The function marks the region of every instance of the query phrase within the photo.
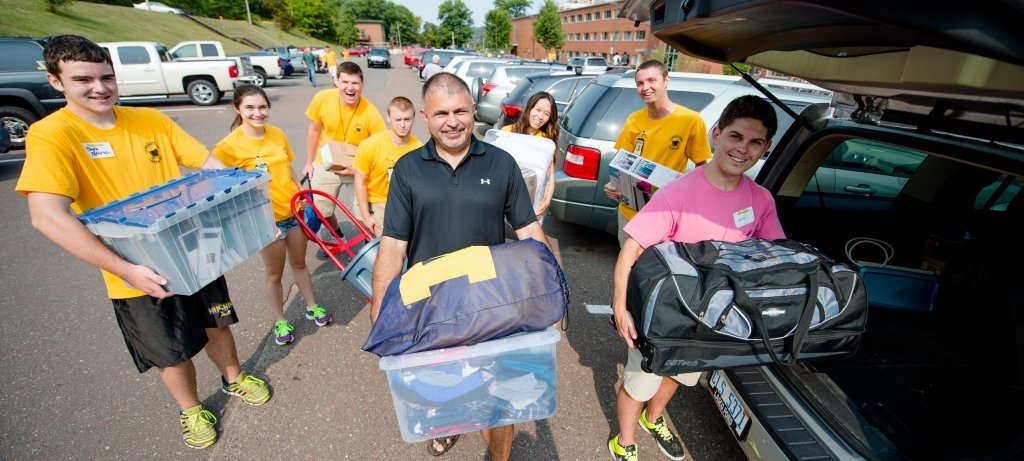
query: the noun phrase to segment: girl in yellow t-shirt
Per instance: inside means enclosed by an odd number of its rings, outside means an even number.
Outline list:
[[[292,270],[294,281],[308,304],[306,318],[314,321],[317,326],[324,326],[331,322],[331,316],[315,301],[310,273],[305,263],[307,240],[291,212],[290,201],[299,188],[297,176],[290,166],[294,155],[282,130],[267,123],[270,117],[270,102],[263,90],[253,85],[242,85],[234,90],[233,104],[237,114],[233,123],[231,133],[215,145],[211,153],[227,166],[248,169],[260,169],[270,174],[269,193],[279,233],[275,241],[266,246],[261,253],[265,268],[264,291],[272,312],[277,319],[274,328],[275,343],[283,346],[294,340],[293,327],[284,315],[284,296],[281,282],[286,256]]]
[[[557,146],[560,130],[557,118],[557,112],[554,98],[548,92],[538,92],[530,97],[522,114],[516,123],[504,126],[501,130],[516,133],[545,137],[552,140]],[[552,161],[548,169],[547,176],[548,180],[546,184],[544,197],[539,208],[535,210],[538,221],[541,221],[546,212],[552,198],[554,189],[554,172],[555,152],[552,152]]]

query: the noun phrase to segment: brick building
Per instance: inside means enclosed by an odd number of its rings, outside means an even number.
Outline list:
[[[387,42],[384,37],[384,26],[382,21],[376,20],[358,20],[355,25],[359,31],[359,35],[356,42],[361,45],[365,45],[373,47],[380,47],[387,46]]]
[[[566,39],[564,45],[560,50],[546,50],[534,40],[533,27],[538,15],[513,19],[512,41],[516,55],[527,59],[567,61],[571,57],[587,55],[605,57],[611,65],[613,54],[627,53],[632,66],[652,57],[662,58],[671,69],[695,72],[721,73],[721,65],[695,59],[678,53],[651,33],[649,22],[642,22],[638,25],[627,19],[616,18],[618,12],[624,2],[620,0],[578,0],[560,5],[561,26]]]

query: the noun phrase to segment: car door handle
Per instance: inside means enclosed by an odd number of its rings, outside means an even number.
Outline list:
[[[845,191],[853,194],[868,195],[873,195],[877,193],[877,190],[865,184],[861,184],[856,186],[845,186],[844,189]]]

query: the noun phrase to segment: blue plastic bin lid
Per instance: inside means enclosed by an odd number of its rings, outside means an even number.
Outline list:
[[[152,227],[160,219],[169,217],[204,201],[212,201],[216,195],[229,192],[234,188],[267,174],[257,170],[233,169],[205,170],[187,175],[85,212],[78,216],[79,220],[86,224],[106,222],[144,228]]]

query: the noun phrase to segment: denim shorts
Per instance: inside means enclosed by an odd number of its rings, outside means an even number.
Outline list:
[[[299,227],[299,224],[296,219],[293,217],[276,222],[275,224],[280,232],[279,234],[275,236],[275,240],[282,240],[286,238],[288,233],[291,229]]]

